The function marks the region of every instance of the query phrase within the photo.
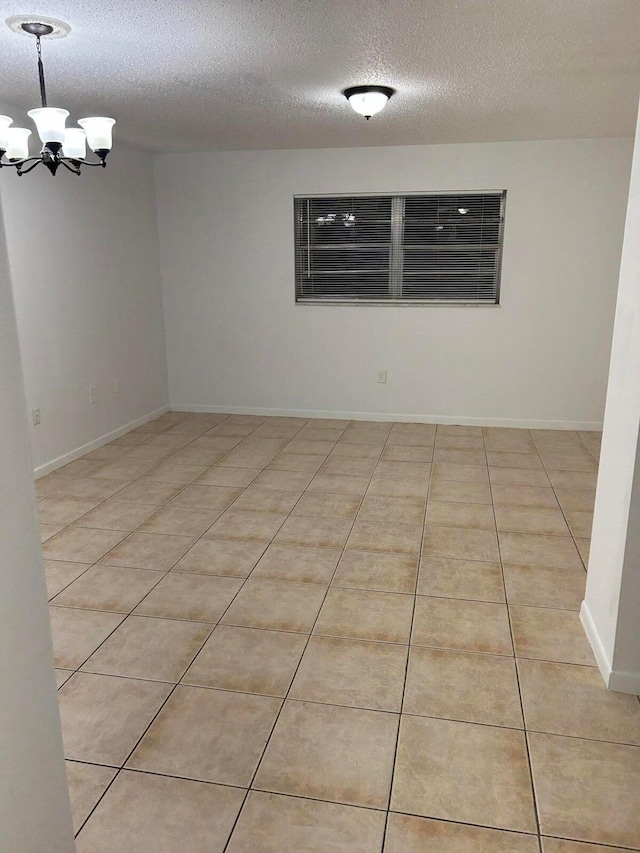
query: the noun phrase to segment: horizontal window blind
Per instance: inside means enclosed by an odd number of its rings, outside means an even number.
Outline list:
[[[439,302],[498,303],[504,212],[505,192],[480,193],[365,196],[301,197],[295,198],[295,258],[296,300],[330,302],[359,301],[387,303],[400,302]]]

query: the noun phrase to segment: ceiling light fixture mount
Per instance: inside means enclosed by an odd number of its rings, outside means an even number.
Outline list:
[[[396,91],[392,88],[387,86],[369,85],[360,85],[351,87],[344,89],[342,93],[356,112],[364,117],[367,121],[374,115],[378,113],[385,107],[387,102]]]
[[[38,156],[29,157],[29,137],[32,131],[26,128],[12,127],[13,118],[0,114],[0,167],[14,166],[19,176],[28,173],[42,163],[54,176],[60,164],[78,176],[83,165],[105,167],[107,156],[112,146],[112,130],[115,120],[107,117],[91,117],[78,120],[79,128],[66,128],[65,124],[69,111],[48,106],[41,48],[41,38],[64,38],[71,30],[69,25],[56,19],[37,17],[12,16],[5,21],[13,32],[35,38],[36,44],[41,102],[41,107],[28,112],[29,117],[33,119],[43,146]],[[98,162],[86,162],[86,143],[98,157]]]

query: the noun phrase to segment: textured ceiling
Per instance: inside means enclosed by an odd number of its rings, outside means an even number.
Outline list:
[[[640,0],[118,0],[10,0],[0,0],[0,17],[35,12],[68,21],[73,29],[68,38],[43,44],[50,105],[70,108],[73,118],[100,113],[116,117],[118,138],[159,150],[335,147],[632,135],[640,87]],[[39,106],[34,44],[0,24],[0,100],[25,108]],[[398,90],[385,110],[367,123],[353,111],[339,92],[346,86],[363,83],[387,84]]]

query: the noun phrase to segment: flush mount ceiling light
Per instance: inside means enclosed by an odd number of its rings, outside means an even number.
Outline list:
[[[70,26],[64,22],[40,16],[14,16],[7,19],[6,23],[14,32],[35,38],[37,52],[41,102],[41,107],[29,111],[28,115],[34,122],[43,146],[39,155],[29,157],[29,137],[32,131],[26,128],[12,127],[12,117],[0,115],[0,166],[15,166],[18,175],[27,174],[42,162],[54,176],[60,164],[79,175],[82,165],[106,167],[106,158],[112,146],[112,130],[115,120],[107,117],[90,117],[78,120],[79,128],[66,128],[65,123],[69,113],[66,109],[48,107],[41,51],[41,38],[64,38],[70,31]],[[86,162],[86,147],[87,143],[99,159],[95,162]]]
[[[374,115],[380,112],[385,106],[390,97],[395,93],[395,89],[385,86],[363,85],[346,88],[343,92],[353,109],[368,120]]]

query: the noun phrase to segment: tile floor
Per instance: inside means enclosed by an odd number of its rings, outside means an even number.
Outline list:
[[[329,853],[586,853],[640,849],[640,704],[635,697],[605,692],[579,621],[596,481],[599,434],[591,433],[169,413],[37,481],[69,780],[79,853],[180,851],[184,853]]]

